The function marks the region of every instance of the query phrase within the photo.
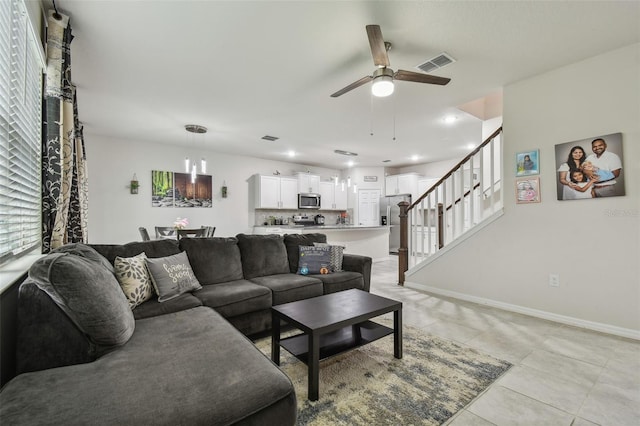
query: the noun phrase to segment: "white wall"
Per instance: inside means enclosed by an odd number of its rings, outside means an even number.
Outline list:
[[[589,327],[640,338],[640,77],[640,45],[636,44],[510,85],[504,89],[504,149],[505,199],[504,216],[426,267],[407,278],[411,283],[472,300],[524,309]],[[588,200],[557,201],[554,145],[617,132],[623,133],[623,172],[626,178],[626,196]],[[541,191],[542,203],[516,206],[514,186],[515,153],[540,148]],[[550,273],[560,275],[560,287],[549,287]]]
[[[254,222],[253,212],[249,208],[248,178],[255,173],[272,174],[277,170],[283,175],[291,175],[295,172],[308,170],[323,177],[336,175],[338,170],[222,154],[210,151],[136,141],[123,141],[87,135],[86,141],[89,187],[89,243],[122,243],[141,239],[137,228],[144,225],[153,237],[154,226],[170,226],[177,217],[187,217],[191,226],[209,225],[216,226],[216,236],[233,236],[240,232],[251,233]],[[165,208],[151,207],[151,170],[162,170],[183,172],[184,160],[187,156],[191,158],[205,157],[207,161],[207,174],[213,175],[213,208]],[[129,193],[128,185],[135,172],[140,183],[139,194],[133,195]],[[220,192],[224,180],[228,188],[228,197],[223,199]]]

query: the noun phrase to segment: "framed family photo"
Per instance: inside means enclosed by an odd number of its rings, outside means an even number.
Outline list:
[[[624,177],[622,164],[623,160],[622,133],[616,133],[600,136],[596,136],[555,145],[555,156],[557,175],[556,183],[557,189],[557,199],[563,201],[567,200],[590,199],[625,195]]]
[[[516,204],[523,204],[538,203],[541,201],[540,192],[540,180],[538,176],[534,178],[526,178],[516,179],[515,183],[516,197]]]
[[[523,176],[531,175],[535,175],[539,174],[539,150],[530,151],[522,152],[516,154],[516,177]]]

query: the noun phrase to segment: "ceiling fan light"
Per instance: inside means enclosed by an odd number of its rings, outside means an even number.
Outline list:
[[[386,75],[382,75],[375,78],[372,85],[372,94],[377,97],[385,97],[391,95],[394,91],[394,86],[392,77]]]

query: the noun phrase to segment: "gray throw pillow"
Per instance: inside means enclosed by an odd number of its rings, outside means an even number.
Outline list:
[[[135,326],[133,314],[114,274],[100,261],[91,260],[89,256],[73,254],[73,250],[66,251],[62,250],[50,254],[36,261],[29,270],[29,276],[39,288],[48,294],[54,301],[92,342],[101,346],[117,346],[126,343],[133,333]]]
[[[342,272],[342,267],[344,255],[344,246],[332,245],[326,243],[322,243],[314,242],[314,246],[319,247],[329,247],[331,251],[330,261],[331,267],[332,272]]]
[[[313,274],[327,274],[331,273],[331,267],[330,263],[331,257],[331,249],[328,247],[300,246],[299,249],[298,274],[304,275]]]
[[[202,288],[194,274],[187,255],[184,251],[174,255],[161,258],[148,258],[145,260],[153,284],[158,297],[159,302],[170,300],[184,293]]]

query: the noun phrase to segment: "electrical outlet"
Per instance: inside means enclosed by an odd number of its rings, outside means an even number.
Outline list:
[[[550,274],[549,277],[549,286],[555,287],[559,287],[560,285],[560,278],[558,274]]]

